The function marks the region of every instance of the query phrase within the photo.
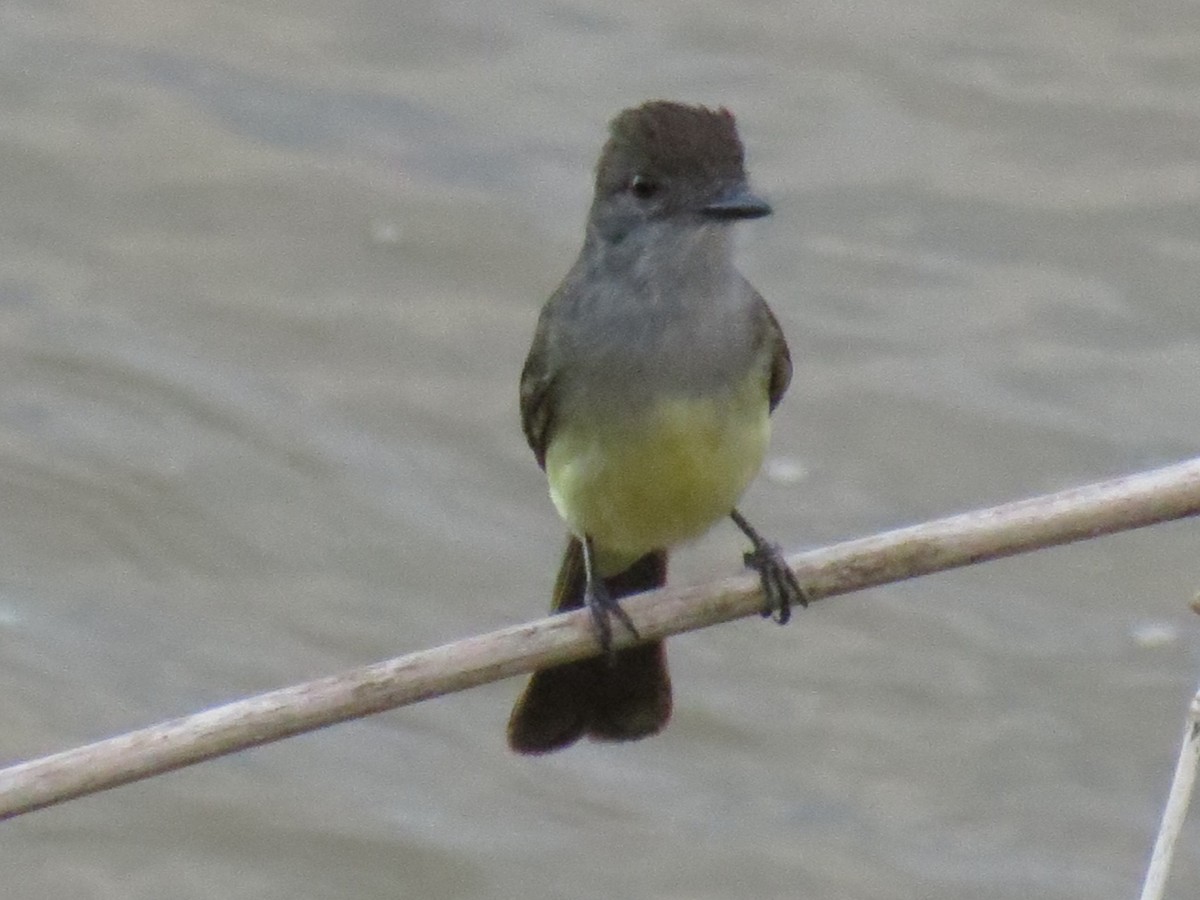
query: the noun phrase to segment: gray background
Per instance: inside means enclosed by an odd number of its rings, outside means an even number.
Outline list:
[[[1199,426],[1200,6],[1187,2],[694,3],[655,12],[642,2],[168,2],[15,0],[0,9],[0,757],[35,756],[252,693],[532,618],[544,612],[563,534],[517,424],[515,383],[538,308],[575,255],[605,121],[620,108],[655,96],[728,105],[738,114],[755,183],[777,214],[743,229],[743,268],[776,309],[797,357],[796,381],[777,415],[770,470],[743,504],[759,527],[794,550],[1173,461],[1195,453]],[[232,757],[25,817],[0,827],[5,893],[10,898],[878,898],[1121,898],[1135,893],[1162,802],[1195,672],[1196,524],[1182,522],[820,603],[783,630],[752,620],[672,640],[678,715],[663,737],[623,748],[585,746],[539,761],[510,756],[501,734],[518,683],[503,683]],[[724,525],[674,567],[680,582],[737,572],[742,542]],[[1175,879],[1181,897],[1200,884],[1196,826],[1185,832]]]

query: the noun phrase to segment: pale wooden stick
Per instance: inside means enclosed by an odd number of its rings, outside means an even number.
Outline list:
[[[1139,900],[1162,900],[1173,859],[1174,848],[1184,822],[1193,791],[1200,754],[1200,691],[1193,698],[1189,706],[1183,739],[1178,760],[1141,894]]]
[[[285,737],[596,653],[598,646],[587,612],[578,611],[531,622],[236,702],[0,770],[0,819],[12,816]],[[788,560],[814,599],[965,565],[1200,513],[1200,462],[1199,458],[1174,466],[923,524],[800,554]],[[745,575],[694,588],[657,590],[622,602],[643,638],[656,638],[758,613],[763,602],[756,577]],[[629,641],[620,628],[615,635],[618,646]]]

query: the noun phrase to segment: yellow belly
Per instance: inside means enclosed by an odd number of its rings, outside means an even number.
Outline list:
[[[741,389],[713,398],[668,398],[633,420],[561,423],[547,449],[546,467],[553,503],[574,533],[593,538],[602,574],[612,574],[650,550],[667,547],[699,536],[732,510],[761,465],[769,435],[769,407],[761,379],[751,377]]]

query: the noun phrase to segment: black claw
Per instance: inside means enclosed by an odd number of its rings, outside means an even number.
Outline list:
[[[640,636],[632,621],[616,599],[611,594],[600,578],[589,582],[585,591],[585,602],[597,631],[597,638],[604,653],[609,655],[613,654],[612,637],[612,619],[616,620],[636,638]]]
[[[762,611],[763,618],[770,617],[780,625],[790,620],[792,604],[798,604],[805,608],[808,604],[808,597],[790,569],[784,561],[778,548],[765,544],[744,555],[745,564],[759,573],[766,602]]]
[[[759,573],[765,600],[762,616],[772,618],[781,626],[789,621],[793,603],[807,608],[809,597],[784,559],[779,547],[764,540],[735,509],[731,514],[731,518],[753,543],[753,549],[744,555],[744,564]]]
[[[585,594],[585,602],[590,614],[597,633],[597,637],[602,649],[606,654],[611,653],[612,639],[612,628],[609,619],[608,607],[598,596],[592,585],[588,585]]]
[[[611,658],[614,654],[612,639],[612,627],[611,620],[615,619],[630,632],[634,638],[641,638],[631,619],[610,592],[602,579],[593,569],[591,539],[584,540],[584,554],[586,585],[584,599],[597,632],[597,638],[603,652]]]

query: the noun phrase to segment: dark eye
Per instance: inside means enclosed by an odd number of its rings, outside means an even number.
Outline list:
[[[654,196],[658,192],[659,188],[658,183],[648,176],[639,174],[634,176],[630,182],[630,190],[634,196],[640,199],[648,199]]]

